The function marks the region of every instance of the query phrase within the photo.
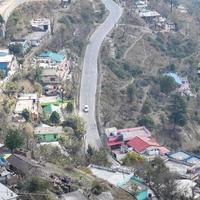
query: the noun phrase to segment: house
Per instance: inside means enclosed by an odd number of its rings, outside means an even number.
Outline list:
[[[50,65],[54,65],[58,63],[60,63],[65,60],[65,55],[63,53],[59,53],[50,51],[43,51],[42,53],[38,55],[38,61],[40,61],[44,63],[48,63]]]
[[[63,7],[67,7],[71,2],[71,0],[61,0],[61,6]]]
[[[34,31],[40,31],[51,32],[51,24],[50,19],[44,18],[39,18],[35,19],[32,19],[30,22],[31,26]]]
[[[44,51],[36,57],[36,62],[39,67],[43,69],[56,69],[57,71],[57,72],[62,79],[64,79],[67,74],[69,74],[70,70],[70,62],[67,58],[65,54],[62,52],[61,52]]]
[[[30,112],[32,119],[35,120],[38,118],[38,98],[37,94],[33,93],[29,93],[31,94],[20,94],[17,99],[17,101],[14,112],[14,121],[16,117],[17,118],[19,117],[17,116],[21,116],[22,112],[26,109]]]
[[[110,183],[116,187],[117,187],[130,194],[136,194],[136,196],[134,195],[136,198],[136,200],[146,200],[148,195],[148,188],[144,185],[142,180],[138,177],[134,176],[132,171],[131,171],[127,168],[121,166],[119,167],[105,167],[94,165],[92,165],[88,168],[91,170],[92,174],[99,178],[104,180]],[[136,193],[135,192],[136,189]]]
[[[59,93],[59,87],[55,85],[45,85],[44,88],[44,92],[46,96],[54,96],[54,97],[58,95]]]
[[[18,199],[18,195],[12,191],[7,187],[4,185],[0,183],[0,199],[3,200],[17,200]]]
[[[14,73],[18,66],[17,63],[16,57],[14,55],[10,54],[9,55],[9,50],[7,49],[0,49],[0,69],[4,74],[5,77],[10,75]]]
[[[127,142],[128,147],[129,147],[133,148],[133,150],[141,154],[145,154],[149,156],[161,155],[165,155],[165,154],[169,153],[169,150],[166,148],[157,143],[157,141],[153,138],[137,136]]]
[[[38,140],[38,142],[53,142],[58,141],[59,137],[59,133],[60,135],[63,131],[63,130],[62,126],[49,126],[44,124],[38,127],[36,127],[34,132]]]
[[[8,163],[9,161],[10,169],[12,170],[18,174],[25,175],[31,175],[33,176],[40,173],[40,165],[34,160],[28,158],[21,155],[15,154],[13,154],[7,158]]]
[[[52,85],[57,85],[61,83],[61,78],[60,78],[58,73],[56,69],[43,69],[42,72],[41,77],[43,84]]]
[[[136,9],[139,10],[143,10],[147,9],[148,6],[147,1],[144,1],[140,0],[136,2],[135,3]]]
[[[33,32],[31,33],[30,33],[23,38],[25,40],[31,44],[31,46],[36,47],[40,45],[45,39],[47,35],[47,32]]]
[[[144,184],[142,180],[138,177],[133,175],[130,180],[126,183],[120,186],[120,188],[129,193],[130,194],[134,195],[136,199],[137,200],[147,200],[148,194],[148,189]]]
[[[177,8],[179,12],[181,12],[183,14],[187,14],[188,11],[187,8],[186,9],[183,5],[179,5]]]
[[[151,136],[151,132],[145,127],[144,126],[140,127],[130,128],[118,130],[114,128],[110,129],[111,132],[109,132],[109,129],[106,129],[105,131],[107,138],[107,144],[110,149],[113,150],[119,149],[123,144],[127,142],[131,139],[137,136],[144,136],[149,137]]]
[[[154,20],[159,18],[160,16],[160,15],[157,11],[145,10],[147,9],[143,10],[140,10],[139,12],[139,16],[144,19],[144,20],[148,22],[152,22]]]
[[[44,51],[36,57],[36,65],[41,68],[44,69],[52,69],[56,70],[56,74],[60,77],[61,80],[63,80],[67,78],[67,75],[69,75],[71,63],[70,62],[67,58],[65,54],[63,53],[54,52],[50,51]]]

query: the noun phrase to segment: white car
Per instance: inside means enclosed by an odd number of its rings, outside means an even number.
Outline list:
[[[85,105],[83,111],[85,112],[89,112],[89,106],[87,105]]]

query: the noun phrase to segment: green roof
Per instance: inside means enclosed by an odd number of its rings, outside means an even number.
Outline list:
[[[59,107],[52,104],[50,104],[46,106],[43,108],[44,113],[46,114],[50,114],[55,111],[59,113],[60,113],[60,108]]]

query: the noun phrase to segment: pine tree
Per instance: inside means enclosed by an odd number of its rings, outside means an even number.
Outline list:
[[[173,97],[172,95],[171,103],[169,107],[170,114],[169,117],[170,121],[173,123],[174,127],[174,130],[176,125],[183,126],[187,123],[187,113],[186,109],[187,107],[186,103],[182,97],[178,95],[174,95]]]

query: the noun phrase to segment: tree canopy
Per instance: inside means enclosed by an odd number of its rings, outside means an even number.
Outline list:
[[[159,81],[160,85],[160,88],[161,92],[162,92],[166,94],[168,94],[176,89],[177,85],[175,81],[172,77],[166,76],[161,76]]]
[[[155,128],[155,123],[152,117],[148,115],[144,115],[140,117],[139,116],[138,123],[136,123],[140,126],[144,126],[149,129],[151,130]]]
[[[30,114],[28,110],[26,109],[25,108],[22,112],[22,117],[27,121],[31,120],[30,119]]]
[[[58,114],[55,110],[54,113],[53,111],[50,117],[50,122],[54,124],[58,124],[60,121],[60,117],[59,112]]]
[[[10,149],[13,153],[13,149],[14,150],[17,148],[21,147],[23,145],[24,139],[23,137],[17,129],[10,129],[9,128],[8,133],[5,140],[5,144],[8,149]]]
[[[176,125],[183,126],[187,123],[187,110],[186,112],[187,107],[186,103],[183,98],[184,97],[182,97],[178,95],[173,95],[171,99],[170,105],[169,108],[170,113],[169,116],[170,121],[174,124],[174,130]]]

